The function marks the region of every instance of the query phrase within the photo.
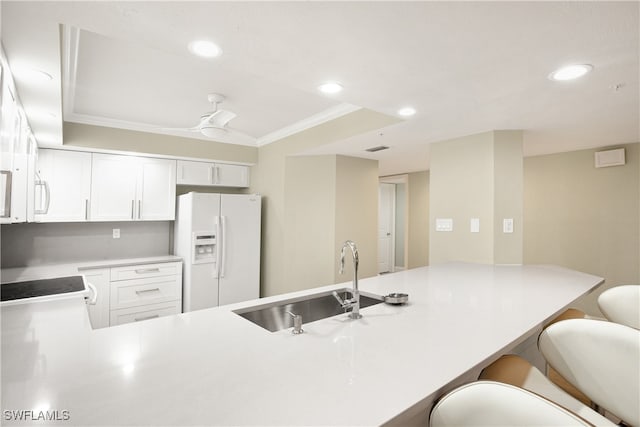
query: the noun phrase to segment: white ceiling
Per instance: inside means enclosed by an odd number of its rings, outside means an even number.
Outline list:
[[[231,132],[224,142],[258,145],[362,107],[393,116],[399,108],[411,104],[419,113],[400,123],[340,141],[331,141],[309,153],[351,155],[379,159],[381,175],[427,169],[429,143],[495,129],[523,129],[526,156],[639,141],[639,2],[157,2],[2,2],[2,41],[17,81],[18,90],[36,137],[46,143],[61,143],[63,120],[163,133],[162,127],[194,127],[203,113],[211,110],[206,94],[218,91],[228,97],[222,107],[238,114],[229,124],[242,134]],[[569,63],[590,63],[595,70],[578,81],[559,83],[546,79],[551,70]],[[215,41],[225,52],[217,59],[200,59],[189,54],[187,44],[198,37]],[[20,81],[20,68],[40,68],[55,77],[52,82],[36,86]],[[331,96],[321,95],[315,87],[329,79],[342,82],[344,92]],[[373,155],[363,149],[382,144],[392,148]],[[196,132],[185,136],[202,137]]]

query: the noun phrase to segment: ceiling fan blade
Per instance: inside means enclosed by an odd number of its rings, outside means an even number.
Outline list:
[[[167,131],[171,131],[196,132],[200,131],[201,128],[199,127],[193,127],[191,128],[160,128],[160,130]]]

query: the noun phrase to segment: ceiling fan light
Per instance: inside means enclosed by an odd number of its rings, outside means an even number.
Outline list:
[[[215,138],[220,137],[226,134],[226,129],[218,127],[212,126],[203,126],[200,130],[201,134],[209,138]]]
[[[206,40],[195,40],[190,42],[188,46],[189,50],[195,55],[206,58],[214,58],[220,56],[222,53],[222,49],[214,43],[210,41]]]

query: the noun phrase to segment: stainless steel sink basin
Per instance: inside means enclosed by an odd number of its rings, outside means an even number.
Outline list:
[[[303,324],[349,312],[349,309],[344,310],[332,294],[333,290],[322,293],[256,306],[235,310],[235,313],[256,324],[272,332],[293,327],[293,318],[287,312],[302,316]],[[360,293],[360,309],[384,302],[381,297],[365,295]],[[346,288],[337,290],[340,297],[346,299],[351,297],[351,290]]]

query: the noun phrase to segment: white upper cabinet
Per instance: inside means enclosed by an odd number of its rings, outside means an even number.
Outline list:
[[[38,155],[35,188],[35,207],[34,216],[36,222],[68,222],[87,221],[89,217],[89,209],[91,185],[91,153],[49,149],[40,149]]]
[[[142,220],[171,220],[175,219],[176,184],[176,161],[147,158],[139,158],[140,169],[137,192],[138,196],[137,219]]]
[[[94,153],[92,163],[90,217],[91,221],[110,221],[131,220],[135,219],[136,196],[138,169],[136,159],[132,157],[115,155],[98,154]]]
[[[186,161],[178,160],[177,163],[178,170],[177,175],[177,184],[182,185],[212,185],[213,181],[213,170],[214,164],[210,163],[193,161]]]
[[[173,220],[175,216],[175,179],[176,164],[175,160],[155,159],[93,153],[92,167],[90,217],[91,221],[159,220]]]
[[[33,182],[33,170],[29,171],[29,166],[37,148],[36,143],[18,99],[15,95],[15,88],[4,55],[4,51],[0,48],[0,80],[1,84],[0,99],[0,223],[18,223],[30,220],[27,209],[29,193],[29,185]]]
[[[226,164],[216,164],[214,170],[214,185],[233,187],[249,187],[249,166]]]
[[[177,184],[182,185],[214,186],[227,187],[249,187],[249,166],[219,163],[215,163],[192,161],[186,161],[178,160],[178,165]]]

